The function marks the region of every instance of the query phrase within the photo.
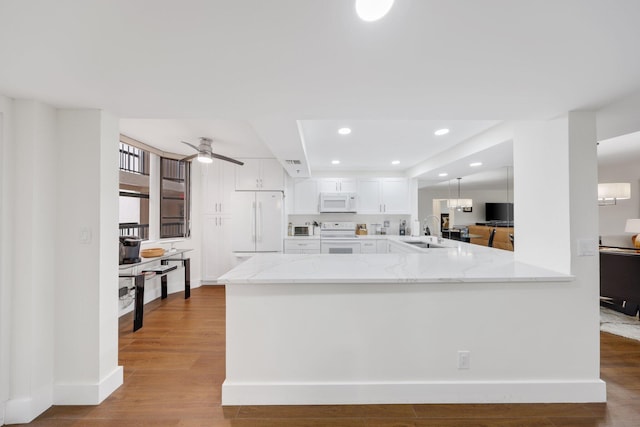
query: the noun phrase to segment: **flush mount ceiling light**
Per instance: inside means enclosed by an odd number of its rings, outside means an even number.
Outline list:
[[[444,177],[448,176],[448,173],[444,172],[443,173],[439,173],[438,176],[440,177]]]
[[[400,164],[400,161],[398,160],[394,160],[390,163],[393,165],[397,165]]]
[[[377,21],[388,13],[393,5],[394,0],[356,0],[355,7],[358,16],[364,21],[370,22]]]
[[[341,135],[347,135],[351,133],[351,129],[346,127],[345,127],[338,129],[338,133]]]
[[[201,152],[197,154],[197,160],[202,163],[212,163],[213,161],[213,157],[212,159],[211,153],[205,152]]]
[[[617,200],[623,200],[630,199],[630,183],[598,183],[598,202],[599,206],[613,205],[617,204]]]
[[[340,161],[338,160],[333,160],[330,162],[334,165],[340,164]]]
[[[472,164],[471,162],[469,166],[472,167],[477,167],[482,165],[482,162],[473,162]]]
[[[434,133],[434,135],[439,136],[445,135],[449,133],[450,130],[446,128],[441,128],[443,129],[436,130]]]

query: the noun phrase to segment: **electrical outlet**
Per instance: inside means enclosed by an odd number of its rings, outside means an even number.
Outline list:
[[[470,369],[470,351],[458,351],[458,369]]]

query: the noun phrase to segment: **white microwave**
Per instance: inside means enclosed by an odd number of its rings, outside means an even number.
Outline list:
[[[320,193],[319,211],[322,213],[356,213],[356,193]]]

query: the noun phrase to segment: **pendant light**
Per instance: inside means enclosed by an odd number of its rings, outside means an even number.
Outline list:
[[[472,199],[461,199],[461,194],[460,185],[461,179],[462,178],[458,177],[458,190],[457,199],[448,199],[448,208],[458,210],[456,211],[461,211],[465,208],[472,208]]]

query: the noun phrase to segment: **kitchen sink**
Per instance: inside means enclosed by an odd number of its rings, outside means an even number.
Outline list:
[[[421,241],[406,241],[403,243],[406,243],[416,247],[423,248],[443,248],[443,246],[436,245],[428,243]]]

